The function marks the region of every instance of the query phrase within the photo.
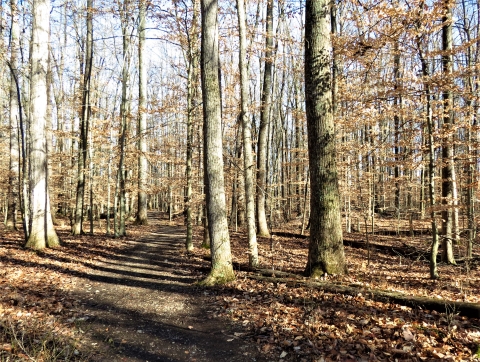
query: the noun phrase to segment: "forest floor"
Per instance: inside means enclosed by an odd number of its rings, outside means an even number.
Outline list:
[[[460,315],[453,302],[468,302],[480,309],[480,270],[477,262],[461,262],[456,266],[439,264],[440,280],[428,279],[428,235],[407,236],[403,235],[369,235],[367,246],[365,233],[345,234],[345,244],[349,273],[345,276],[326,276],[318,283],[328,283],[329,289],[312,286],[301,275],[306,259],[308,240],[292,231],[298,232],[298,225],[291,225],[270,238],[259,238],[259,251],[262,270],[248,271],[247,238],[243,232],[231,231],[231,240],[237,279],[223,287],[204,288],[195,283],[206,276],[209,269],[208,250],[200,248],[202,229],[195,229],[195,251],[189,254],[184,251],[184,228],[182,219],[172,222],[159,218],[160,214],[151,214],[150,226],[128,226],[128,237],[115,239],[100,235],[71,237],[66,228],[58,230],[63,242],[60,248],[39,253],[23,249],[21,233],[0,233],[0,361],[244,361],[480,361],[480,320]],[[428,297],[442,302],[445,312],[387,302],[374,294],[376,289],[414,297]],[[391,225],[378,223],[384,234],[393,234]],[[330,286],[339,287],[339,292],[332,291]],[[347,294],[341,287],[351,288]]]

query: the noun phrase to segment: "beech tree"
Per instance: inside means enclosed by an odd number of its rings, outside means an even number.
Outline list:
[[[30,112],[31,120],[30,127],[31,147],[29,156],[30,164],[30,190],[31,224],[30,233],[25,247],[41,250],[47,247],[55,247],[59,245],[59,239],[54,228],[51,215],[47,173],[47,157],[48,153],[46,136],[47,86],[48,55],[49,47],[45,39],[48,39],[50,12],[50,0],[34,0],[32,14],[33,15],[30,62],[30,102],[31,108]]]
[[[326,0],[307,0],[305,16],[305,88],[309,157],[311,193],[311,226],[308,258],[305,274],[314,277],[318,277],[326,274],[342,274],[346,271],[340,210],[340,202],[336,162],[335,135],[335,128],[333,120],[331,70],[330,10],[330,2]]]
[[[211,271],[204,283],[209,284],[225,283],[235,278],[232,264],[225,198],[224,181],[222,139],[221,118],[221,99],[219,73],[218,32],[218,4],[217,0],[201,0],[202,27],[201,48],[201,70],[204,128],[204,148],[206,203],[210,240],[211,260]]]

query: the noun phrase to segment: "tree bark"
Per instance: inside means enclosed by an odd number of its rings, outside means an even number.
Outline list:
[[[128,111],[129,109],[127,92],[129,79],[130,45],[130,34],[128,34],[128,23],[129,19],[128,10],[129,0],[124,0],[121,11],[121,15],[122,41],[123,49],[122,53],[123,57],[122,72],[122,91],[120,109],[120,113],[119,156],[119,161],[117,173],[117,182],[119,206],[118,224],[116,224],[115,231],[115,236],[118,237],[126,236],[126,219],[127,215],[126,192],[126,182],[125,159],[126,148],[127,126]]]
[[[47,177],[47,148],[46,131],[47,83],[46,79],[48,67],[48,42],[44,42],[48,37],[50,15],[50,0],[34,0],[33,5],[33,18],[30,63],[30,78],[31,82],[30,97],[31,113],[30,134],[32,147],[30,151],[30,194],[31,216],[31,230],[25,247],[41,250],[47,247],[55,247],[59,245],[59,239],[54,228],[51,216]]]
[[[235,275],[233,270],[225,200],[222,143],[221,114],[221,101],[219,75],[218,25],[217,15],[218,11],[218,0],[201,0],[202,24],[201,69],[204,127],[204,138],[206,193],[206,199],[208,223],[211,245],[212,264],[210,274],[203,282],[208,285],[228,282],[234,279]]]
[[[309,159],[311,186],[311,227],[308,260],[305,271],[307,276],[318,277],[325,273],[332,274],[342,274],[346,272],[340,209],[340,202],[336,161],[335,132],[332,109],[331,60],[330,19],[329,0],[306,0],[305,46],[305,88]]]
[[[138,156],[138,207],[136,220],[136,224],[140,225],[144,225],[148,224],[147,209],[147,196],[146,192],[148,165],[146,156],[147,150],[146,129],[147,131],[147,115],[146,111],[147,105],[146,99],[147,77],[147,70],[145,58],[145,41],[146,13],[147,7],[146,0],[140,0],[139,11],[139,23],[138,30],[139,36],[138,51],[139,73],[139,94],[138,117],[138,126],[137,130],[139,155]]]
[[[257,189],[256,208],[258,228],[258,235],[264,237],[269,237],[269,232],[266,217],[266,170],[267,160],[268,128],[270,117],[270,112],[273,65],[272,53],[273,45],[273,0],[267,0],[266,23],[265,56],[265,61],[263,85],[261,103],[261,108],[260,123],[258,139],[257,174]]]
[[[454,150],[452,130],[454,126],[453,115],[453,94],[450,88],[452,86],[449,80],[453,71],[453,56],[451,53],[453,45],[452,34],[452,12],[450,0],[445,0],[445,14],[442,19],[443,23],[442,32],[442,46],[444,53],[442,56],[442,68],[444,75],[446,89],[444,91],[442,96],[443,100],[443,124],[442,128],[444,133],[443,137],[442,152],[443,165],[442,170],[442,201],[443,205],[442,218],[442,260],[451,264],[455,264],[453,252],[453,241],[454,237],[453,233],[454,219],[454,199],[455,183]]]
[[[80,135],[79,142],[78,159],[77,184],[74,222],[72,228],[72,235],[78,235],[83,234],[83,225],[86,173],[85,175],[88,149],[88,138],[90,117],[91,113],[90,96],[91,75],[92,71],[93,59],[93,0],[88,0],[86,10],[86,20],[87,30],[85,46],[86,49],[85,54],[84,69],[82,69],[83,75],[83,85],[81,111],[80,123],[79,127]]]
[[[427,143],[429,152],[428,171],[428,188],[430,203],[430,212],[432,233],[432,237],[430,259],[430,279],[438,279],[437,257],[439,246],[438,232],[435,209],[436,205],[435,176],[436,176],[435,159],[434,130],[434,124],[432,115],[431,96],[430,86],[428,82],[428,78],[430,74],[427,62],[423,54],[422,47],[422,41],[421,36],[417,36],[416,43],[420,59],[423,79],[423,84],[426,101],[426,113]],[[417,24],[417,29],[419,28],[420,24]],[[424,5],[420,5],[421,10]]]
[[[19,187],[20,183],[19,162],[20,157],[19,148],[18,132],[19,122],[19,100],[17,94],[17,87],[16,72],[18,64],[19,29],[18,22],[18,13],[16,0],[11,0],[10,4],[12,16],[11,22],[10,58],[11,75],[10,84],[10,113],[9,117],[10,125],[10,149],[9,172],[8,205],[6,226],[7,230],[17,230],[17,213],[19,205]]]
[[[249,119],[248,104],[248,73],[246,47],[246,30],[245,7],[244,0],[237,0],[237,4],[239,31],[239,43],[240,47],[239,52],[240,81],[241,103],[241,112],[240,117],[242,122],[244,154],[244,180],[246,207],[247,228],[249,249],[249,266],[253,268],[258,267],[258,250],[255,227],[255,201],[254,194],[253,171],[252,139],[251,132],[251,124]]]
[[[192,25],[189,37],[188,60],[187,89],[187,141],[186,164],[186,190],[185,201],[186,223],[186,237],[185,246],[187,251],[193,250],[193,211],[191,203],[193,192],[193,174],[192,170],[193,156],[193,150],[194,122],[197,109],[197,86],[199,49],[198,48],[198,11],[199,0],[193,0],[193,6]]]

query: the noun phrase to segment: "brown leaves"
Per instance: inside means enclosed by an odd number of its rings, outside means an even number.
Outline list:
[[[327,293],[292,284],[264,282],[244,278],[248,272],[238,272],[236,281],[223,288],[213,300],[215,311],[210,315],[214,318],[224,317],[241,323],[253,333],[253,340],[263,353],[284,361],[327,361],[410,360],[427,361],[436,359],[458,361],[472,359],[473,347],[480,343],[480,335],[476,334],[478,330],[470,328],[470,323],[479,323],[453,314],[446,315],[419,309],[414,309],[396,304],[378,302],[364,295],[351,296]],[[476,300],[480,295],[468,280],[479,280],[479,271],[471,271],[469,276],[460,275],[451,267],[443,266],[442,274],[452,274],[450,281],[435,282],[427,279],[428,265],[402,258],[401,264],[395,257],[382,254],[373,254],[370,266],[366,267],[366,251],[359,249],[349,249],[346,253],[349,258],[350,274],[343,277],[328,277],[332,283],[370,287],[403,292],[409,295],[437,295],[455,300],[462,284],[465,300]],[[283,270],[300,274],[306,260],[307,244],[301,240],[276,237],[277,243],[283,247],[277,247],[273,257],[269,253],[269,241],[260,239],[260,258],[264,266],[270,267],[272,262]],[[247,262],[244,252],[245,241],[233,237],[232,240],[236,263],[246,266]]]
[[[95,246],[84,248],[85,237],[69,238],[67,234],[62,235],[64,246],[53,250],[48,250],[38,253],[23,249],[23,241],[20,234],[10,233],[8,242],[0,240],[0,359],[25,360],[54,360],[50,353],[58,354],[56,358],[77,359],[81,357],[75,346],[81,345],[81,332],[77,325],[80,321],[85,320],[81,306],[81,301],[75,298],[72,293],[76,286],[77,280],[76,276],[87,272],[100,257],[109,256],[108,246],[119,242],[99,237],[95,242]]]

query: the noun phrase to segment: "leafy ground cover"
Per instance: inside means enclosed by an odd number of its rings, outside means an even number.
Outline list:
[[[232,233],[232,244],[235,262],[238,267],[237,280],[224,287],[212,297],[211,318],[230,318],[243,324],[248,330],[248,334],[272,360],[299,361],[459,361],[480,360],[480,320],[461,317],[453,307],[449,308],[450,301],[465,301],[478,304],[480,297],[480,272],[477,264],[463,264],[455,266],[440,264],[439,269],[441,279],[435,281],[428,278],[428,255],[429,236],[408,237],[369,235],[370,255],[365,248],[354,248],[346,246],[349,274],[344,276],[325,276],[324,279],[334,284],[359,287],[360,292],[354,296],[335,293],[326,293],[320,289],[298,286],[297,279],[282,278],[279,282],[252,279],[252,273],[247,270],[248,256],[245,252],[247,244],[246,236],[241,233]],[[302,238],[274,236],[270,239],[260,239],[260,260],[263,267],[283,272],[301,275],[306,261],[308,240]],[[443,300],[449,313],[443,313],[395,304],[375,301],[375,297],[361,291],[362,287],[400,292],[412,296],[423,296]],[[394,247],[405,245],[418,251],[414,256],[385,253],[374,248],[374,244]],[[359,233],[345,234],[345,240],[365,240],[365,235]]]
[[[301,273],[305,264],[308,241],[300,237],[274,237],[270,239],[259,239],[262,268],[274,270],[276,278],[265,278],[247,268],[246,237],[243,232],[232,232],[231,237],[237,280],[221,287],[201,289],[193,281],[203,279],[209,268],[208,251],[200,248],[201,236],[199,228],[194,239],[198,246],[192,254],[186,254],[179,245],[177,269],[190,277],[192,293],[199,303],[205,303],[206,313],[197,317],[197,323],[214,326],[232,322],[236,327],[227,341],[241,340],[253,346],[259,355],[245,352],[241,360],[297,361],[480,361],[480,320],[460,316],[454,308],[448,308],[452,301],[478,302],[480,295],[480,270],[475,263],[453,266],[439,265],[441,280],[433,281],[428,278],[428,264],[424,256],[428,251],[429,235],[414,237],[370,235],[370,258],[365,248],[346,246],[349,274],[345,276],[324,276],[324,280],[334,284],[357,287],[360,291],[354,295],[332,293],[302,285]],[[85,294],[84,278],[99,269],[99,265],[119,256],[120,251],[129,251],[145,234],[152,233],[163,225],[154,225],[146,227],[130,227],[128,238],[114,239],[99,235],[71,237],[66,230],[60,232],[63,242],[62,248],[38,253],[23,249],[20,233],[2,233],[0,244],[0,361],[63,361],[118,360],[122,341],[129,336],[119,336],[118,346],[102,350],[100,359],[92,347],[92,336],[81,291]],[[444,313],[379,301],[366,291],[368,287],[395,291],[414,296],[425,296],[444,301],[449,313]],[[389,245],[393,247],[405,244],[419,251],[411,256],[384,252],[388,249],[375,249],[374,245]],[[184,351],[176,360],[195,361],[199,358]],[[345,235],[346,240],[364,241],[365,235],[357,233]],[[90,299],[100,298],[93,289],[88,295]],[[143,299],[151,305],[152,299],[146,294]],[[139,310],[148,308],[139,304]],[[109,336],[104,342],[109,345]]]

